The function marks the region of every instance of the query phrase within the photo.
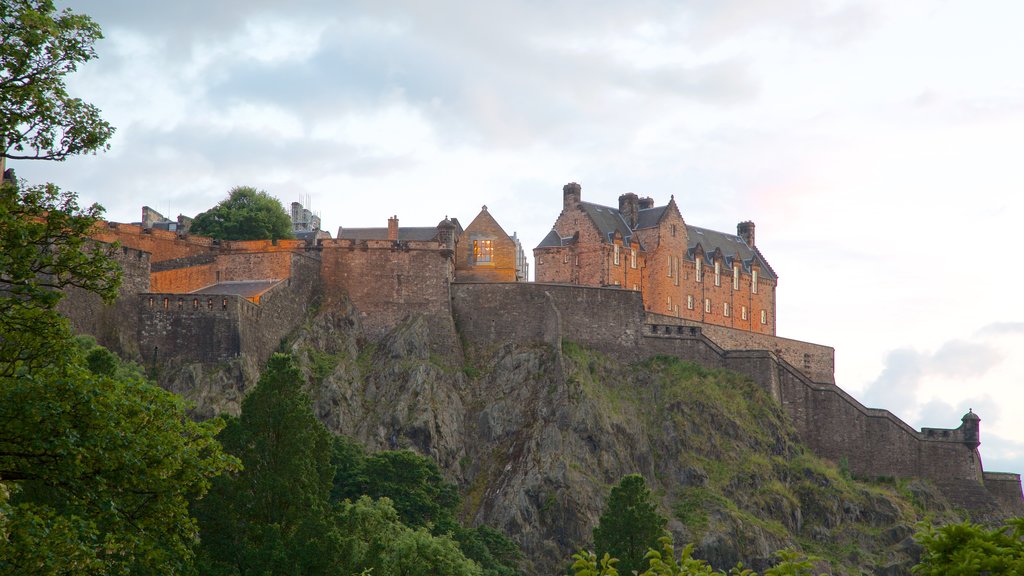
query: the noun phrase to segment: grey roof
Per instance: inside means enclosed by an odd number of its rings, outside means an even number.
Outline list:
[[[266,280],[221,282],[192,292],[194,294],[227,295],[238,295],[247,298],[255,297],[267,291],[283,280],[271,279]]]
[[[638,210],[638,222],[636,227],[637,229],[648,228],[656,226],[661,219],[668,206],[666,204],[665,206],[655,207],[647,209]]]
[[[379,228],[340,228],[338,234],[338,239],[365,240],[388,240],[388,230],[385,226]],[[438,231],[436,227],[400,227],[398,231],[398,240],[403,241],[428,241],[436,239]]]
[[[761,274],[765,277],[771,279],[777,279],[776,274],[758,250],[747,245],[745,241],[738,235],[687,225],[687,233],[689,242],[688,257],[694,258],[697,246],[700,246],[704,254],[704,259],[707,264],[713,264],[713,256],[717,248],[721,251],[721,255],[725,259],[726,267],[731,268],[737,255],[745,271],[749,272],[751,265],[756,262],[761,269]]]
[[[552,229],[542,240],[540,244],[535,248],[561,247],[565,245],[566,243],[560,236],[556,230]]]
[[[631,237],[633,233],[621,215],[618,209],[585,202],[580,202],[580,207],[594,223],[597,227],[604,240],[610,241],[614,232],[618,231],[622,237],[627,239]]]

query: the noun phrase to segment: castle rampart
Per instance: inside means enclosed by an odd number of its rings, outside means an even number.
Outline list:
[[[977,443],[976,417],[966,415],[960,428],[915,430],[888,411],[868,408],[837,386],[828,382],[817,382],[772,349],[787,349],[765,335],[769,350],[729,350],[717,344],[699,325],[677,323],[651,324],[636,291],[550,284],[457,284],[452,287],[453,312],[463,340],[483,349],[509,341],[541,341],[558,347],[562,339],[578,342],[626,363],[659,354],[668,354],[712,367],[723,367],[749,375],[782,405],[804,443],[819,455],[848,467],[853,474],[864,477],[922,477],[936,481],[956,503],[970,498],[971,508],[1007,506],[1024,512],[1019,475],[983,474]],[[992,490],[981,489],[991,484]]]

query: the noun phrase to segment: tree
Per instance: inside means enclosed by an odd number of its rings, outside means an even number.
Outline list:
[[[338,544],[332,528],[329,499],[334,470],[330,462],[331,448],[330,434],[313,413],[309,398],[301,389],[302,376],[287,354],[274,354],[257,385],[243,401],[241,416],[229,423],[220,436],[226,450],[240,458],[245,468],[235,476],[219,478],[210,493],[197,507],[202,533],[204,572],[251,574],[307,574],[328,573],[333,562],[329,560]]]
[[[139,372],[118,365],[111,373],[97,373],[86,368],[86,354],[70,351],[63,355],[71,361],[0,377],[0,574],[75,574],[182,573],[190,566],[197,527],[189,512],[188,500],[206,492],[210,478],[235,465],[233,459],[224,455],[214,437],[221,424],[216,420],[198,424],[187,417],[184,400],[145,381]]]
[[[606,508],[593,532],[594,543],[598,557],[607,554],[619,559],[619,563],[616,567],[621,574],[631,574],[633,570],[639,571],[643,568],[645,555],[649,549],[657,547],[659,539],[666,534],[667,519],[659,514],[643,479],[638,473],[624,476],[616,487],[612,488]]]
[[[956,575],[969,576],[990,574],[997,575],[1024,574],[1024,517],[1009,520],[1002,528],[987,529],[969,522],[948,525],[938,528],[928,524],[921,525],[915,537],[923,549],[920,563],[912,569],[913,573],[921,576]]]
[[[225,240],[272,240],[293,238],[290,219],[278,200],[264,191],[247,186],[238,186],[229,191],[229,197],[213,208],[196,216],[190,229],[193,234],[202,235]]]
[[[1,0],[0,5],[0,173],[4,158],[24,159],[65,160],[68,156],[105,150],[114,129],[100,117],[100,112],[96,107],[68,94],[65,85],[65,76],[75,71],[79,65],[96,57],[93,45],[102,35],[100,27],[87,16],[75,14],[69,8],[57,13],[52,0]]]
[[[120,280],[120,268],[110,257],[113,246],[91,242],[87,236],[100,220],[102,208],[95,204],[84,210],[78,206],[75,195],[50,184],[22,189],[10,183],[0,186],[0,335],[0,375],[11,376],[18,372],[69,361],[71,331],[67,323],[55,310],[66,288],[76,287],[98,294],[109,302],[115,298]]]

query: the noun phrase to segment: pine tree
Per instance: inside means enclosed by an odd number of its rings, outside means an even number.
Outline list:
[[[620,574],[631,574],[634,570],[638,572],[644,569],[646,565],[644,558],[649,549],[659,549],[659,539],[666,534],[667,519],[659,514],[643,478],[638,474],[624,476],[616,487],[612,488],[606,508],[593,532],[594,543],[598,558],[603,557],[605,553],[620,560],[616,568]]]

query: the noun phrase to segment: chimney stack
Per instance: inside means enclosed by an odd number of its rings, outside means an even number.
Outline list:
[[[639,198],[638,203],[639,209],[643,210],[644,209],[650,209],[654,207],[654,202],[653,198],[649,197]]]
[[[636,228],[638,220],[639,203],[639,199],[637,195],[633,193],[627,193],[619,196],[619,211],[625,221],[631,230]]]
[[[388,219],[388,235],[387,239],[391,241],[397,241],[399,238],[399,222],[396,214]]]
[[[581,202],[581,185],[575,182],[571,182],[563,186],[563,212],[574,208]]]
[[[749,247],[754,248],[755,246],[755,224],[751,221],[745,221],[737,224],[737,235],[740,236]]]

